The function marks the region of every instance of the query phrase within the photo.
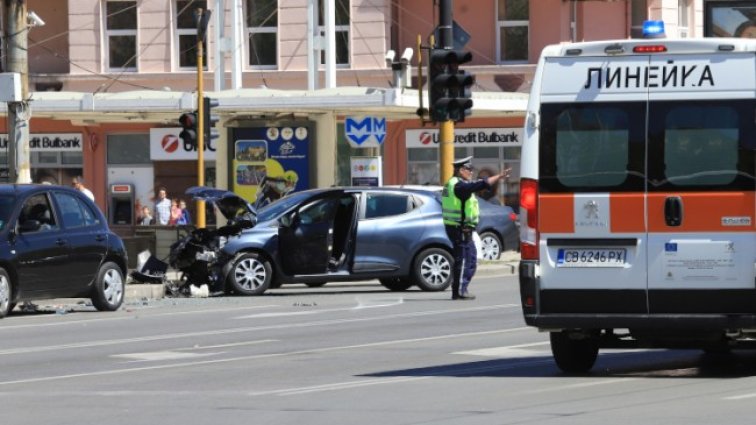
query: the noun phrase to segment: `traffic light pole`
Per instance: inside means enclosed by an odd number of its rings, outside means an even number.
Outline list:
[[[454,149],[454,121],[448,119],[440,124],[439,146],[440,152],[439,158],[440,162],[439,166],[440,174],[440,184],[443,185],[451,178],[453,173]],[[452,30],[453,26],[452,9],[452,0],[440,0],[439,5],[439,37],[438,44],[441,49],[453,49],[453,39]]]
[[[198,186],[204,186],[205,182],[204,151],[204,112],[202,107],[204,98],[203,89],[203,37],[198,37],[197,44],[197,103],[198,107],[197,132],[197,166]],[[197,216],[196,225],[199,228],[206,228],[205,202],[199,199],[196,204],[197,209],[196,216]]]

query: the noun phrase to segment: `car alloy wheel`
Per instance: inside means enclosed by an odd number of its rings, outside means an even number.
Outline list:
[[[10,281],[4,269],[0,269],[0,318],[5,317],[9,313],[11,304],[10,300],[11,296],[11,288]]]
[[[502,249],[501,248],[501,243],[498,237],[494,234],[490,232],[485,232],[480,235],[481,239],[481,250],[480,257],[486,260],[497,260],[500,258]]]
[[[451,284],[453,276],[453,261],[451,255],[445,250],[438,248],[429,248],[420,253],[415,262],[415,279],[418,286],[425,291],[440,291],[444,290]]]
[[[229,277],[231,285],[234,291],[243,295],[259,295],[266,291],[270,286],[272,275],[272,271],[269,262],[262,257],[255,253],[247,253],[240,256],[235,262],[231,273]]]
[[[118,309],[122,303],[124,298],[124,279],[120,268],[114,262],[106,262],[100,269],[95,281],[94,293],[92,297],[92,302],[96,309],[100,311],[114,311]]]

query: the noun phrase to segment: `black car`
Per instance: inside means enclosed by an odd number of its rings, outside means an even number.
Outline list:
[[[123,302],[127,257],[123,241],[109,229],[105,217],[96,205],[83,193],[68,187],[50,185],[0,184],[0,317],[6,316],[18,302],[34,300],[57,298],[91,298],[94,307],[101,311],[113,311],[118,309]]]

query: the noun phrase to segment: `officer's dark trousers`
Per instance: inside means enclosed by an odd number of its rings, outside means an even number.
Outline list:
[[[453,246],[454,264],[452,288],[452,294],[457,295],[467,293],[467,288],[477,268],[477,251],[472,236],[472,230],[468,231],[462,231],[460,227],[450,226],[445,226],[446,232]]]

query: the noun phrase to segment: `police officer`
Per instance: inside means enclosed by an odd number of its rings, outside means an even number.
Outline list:
[[[471,156],[453,162],[454,174],[444,186],[442,196],[443,220],[447,234],[453,246],[454,256],[454,264],[452,290],[452,299],[472,300],[476,298],[466,290],[477,268],[477,252],[473,239],[473,234],[479,221],[479,207],[478,200],[474,193],[483,189],[489,189],[503,177],[509,177],[509,168],[498,174],[484,179],[472,180],[473,167],[471,162],[473,157]]]

